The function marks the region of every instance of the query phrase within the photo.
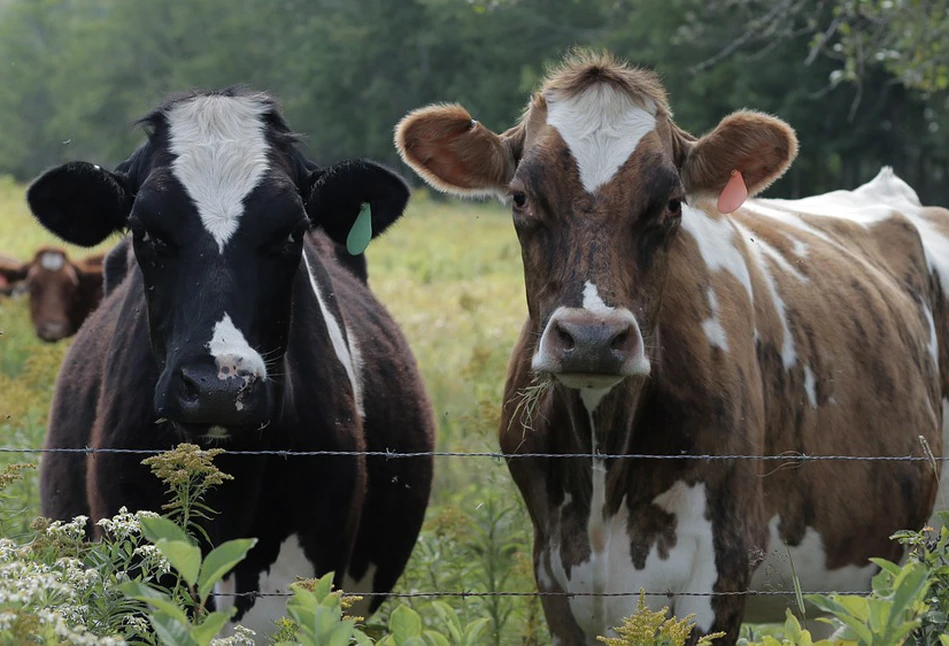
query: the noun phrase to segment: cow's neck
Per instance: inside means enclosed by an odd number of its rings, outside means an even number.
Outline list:
[[[566,482],[562,483],[565,490],[573,497],[588,500],[592,508],[603,509],[609,515],[615,512],[621,503],[630,465],[630,460],[602,458],[606,455],[626,455],[633,449],[633,431],[642,400],[646,393],[643,379],[628,379],[607,393],[571,390],[560,386],[554,387],[552,394],[555,419],[563,419],[566,423],[552,425],[554,451],[558,453],[581,454],[590,455],[589,459],[581,458],[570,458],[564,470]]]

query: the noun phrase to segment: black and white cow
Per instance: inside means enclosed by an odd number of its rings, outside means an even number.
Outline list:
[[[238,450],[261,449],[425,452],[433,449],[434,421],[412,353],[395,323],[367,289],[361,257],[345,268],[338,255],[364,203],[370,205],[373,236],[381,233],[401,215],[409,197],[403,180],[369,161],[348,161],[322,170],[307,160],[273,100],[266,95],[232,89],[177,96],[143,119],[148,140],[112,172],[82,161],[49,170],[30,187],[27,198],[41,224],[68,242],[92,246],[120,229],[132,233],[106,260],[107,298],[78,334],[58,378],[45,446],[164,449],[186,440]],[[208,504],[220,513],[207,528],[214,542],[255,535],[260,542],[223,586],[238,592],[283,590],[294,578],[336,571],[337,585],[353,591],[389,592],[401,573],[413,547],[430,494],[432,457],[392,460],[362,456],[277,457],[224,454],[217,462],[236,479],[217,488]],[[81,457],[51,453],[41,466],[42,513],[58,520],[85,514],[94,520],[115,514],[120,507],[158,510],[164,499],[160,484],[140,463],[142,455],[104,454]],[[282,615],[283,599],[239,597],[237,618],[245,625],[268,632],[270,618]],[[382,598],[374,596],[362,613],[376,609]]]

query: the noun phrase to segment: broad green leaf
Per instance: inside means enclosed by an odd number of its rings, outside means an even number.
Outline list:
[[[389,623],[389,627],[397,643],[401,645],[409,639],[413,637],[419,637],[421,634],[421,620],[417,613],[406,606],[399,606],[391,614]]]
[[[182,528],[172,521],[164,517],[142,517],[140,520],[141,527],[146,538],[154,544],[161,540],[190,542],[189,538]]]
[[[156,542],[156,546],[188,585],[193,587],[196,583],[201,565],[201,549],[189,542],[161,539]]]
[[[467,625],[465,632],[464,644],[470,646],[477,644],[480,636],[488,626],[491,620],[487,617],[483,617]]]
[[[220,581],[223,576],[237,564],[244,559],[249,551],[257,542],[256,538],[240,539],[228,541],[211,551],[203,561],[198,579],[198,591],[200,602],[204,603],[216,583]]]
[[[232,607],[229,612],[216,611],[208,615],[200,625],[191,628],[190,635],[199,646],[207,646],[220,632],[237,609]]]
[[[941,646],[949,646],[949,635],[941,635],[940,638],[940,642]]]
[[[464,644],[464,639],[459,619],[455,610],[445,603],[440,601],[434,601],[430,604],[445,624],[452,639],[455,644]]]
[[[921,600],[929,586],[927,579],[928,572],[925,567],[917,563],[911,563],[904,567],[897,581],[897,586],[893,598],[893,605],[890,613],[894,620],[901,620],[909,607],[917,600]]]
[[[186,625],[189,623],[188,618],[184,610],[177,606],[168,595],[145,584],[135,581],[130,581],[124,583],[119,586],[120,591],[128,598],[141,601],[165,613],[175,619]]]
[[[900,566],[885,559],[873,557],[869,559],[871,562],[890,574],[895,577],[900,573]]]
[[[176,619],[162,612],[158,612],[148,615],[156,634],[165,646],[198,646],[191,637],[188,630],[187,624],[183,624]]]
[[[451,646],[451,642],[444,636],[434,631],[429,630],[424,632],[423,637],[426,643],[426,646]]]
[[[354,630],[354,624],[350,621],[342,621],[330,632],[326,641],[326,646],[346,646],[350,643]]]

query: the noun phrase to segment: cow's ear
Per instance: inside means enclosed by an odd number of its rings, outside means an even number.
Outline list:
[[[104,269],[100,258],[98,264],[85,261],[80,262],[75,265],[77,275],[81,286],[84,292],[88,294],[96,294],[101,296],[104,286]]]
[[[30,263],[22,263],[13,259],[7,258],[0,258],[0,293],[4,294],[8,294],[12,293],[15,284],[26,279],[30,267]]]
[[[393,172],[374,162],[363,160],[349,160],[324,169],[311,171],[308,182],[311,187],[306,203],[306,209],[311,222],[324,230],[331,239],[340,244],[346,245],[354,255],[362,252],[370,239],[379,235],[401,216],[409,199],[409,190],[403,179]],[[352,245],[354,238],[358,238],[363,244]]]
[[[797,155],[798,143],[794,130],[782,120],[759,112],[744,110],[733,113],[722,120],[716,128],[696,141],[687,136],[677,136],[676,152],[686,192],[721,195],[728,185],[743,180],[748,195],[754,195],[762,191],[783,174]],[[743,198],[727,200],[737,209]]]
[[[395,131],[395,144],[403,160],[436,190],[462,196],[496,195],[504,192],[514,173],[524,142],[524,128],[520,124],[499,135],[478,122],[459,104],[427,106],[411,112],[399,122]]]
[[[127,176],[122,173],[108,171],[88,162],[71,162],[45,172],[27,190],[27,200],[34,215],[43,226],[66,242],[88,247],[98,244],[112,234],[125,226],[135,197],[129,189]]]

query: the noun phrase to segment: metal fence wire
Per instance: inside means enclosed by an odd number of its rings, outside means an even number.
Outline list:
[[[308,457],[360,456],[402,459],[425,457],[456,458],[481,458],[501,460],[526,459],[560,459],[651,460],[742,461],[743,460],[800,464],[811,462],[928,462],[933,463],[949,461],[949,456],[919,455],[814,455],[797,452],[788,452],[772,455],[713,454],[626,454],[584,453],[525,453],[430,451],[416,452],[317,450],[312,451],[268,450],[231,450],[223,449],[221,455],[272,456],[281,458]],[[429,598],[480,598],[503,597],[511,598],[556,597],[578,598],[585,597],[638,597],[641,593],[648,597],[771,597],[775,596],[794,597],[798,593],[793,590],[751,590],[712,592],[651,591],[611,592],[476,591],[460,590],[456,591],[363,592],[343,592],[343,596],[354,597]],[[154,455],[168,452],[164,449],[141,449],[84,447],[64,448],[0,447],[0,454],[113,454]],[[212,596],[223,598],[227,597],[284,598],[292,596],[291,592],[213,592]],[[865,590],[849,591],[801,591],[801,595],[828,595],[832,594],[868,596],[869,592]]]

